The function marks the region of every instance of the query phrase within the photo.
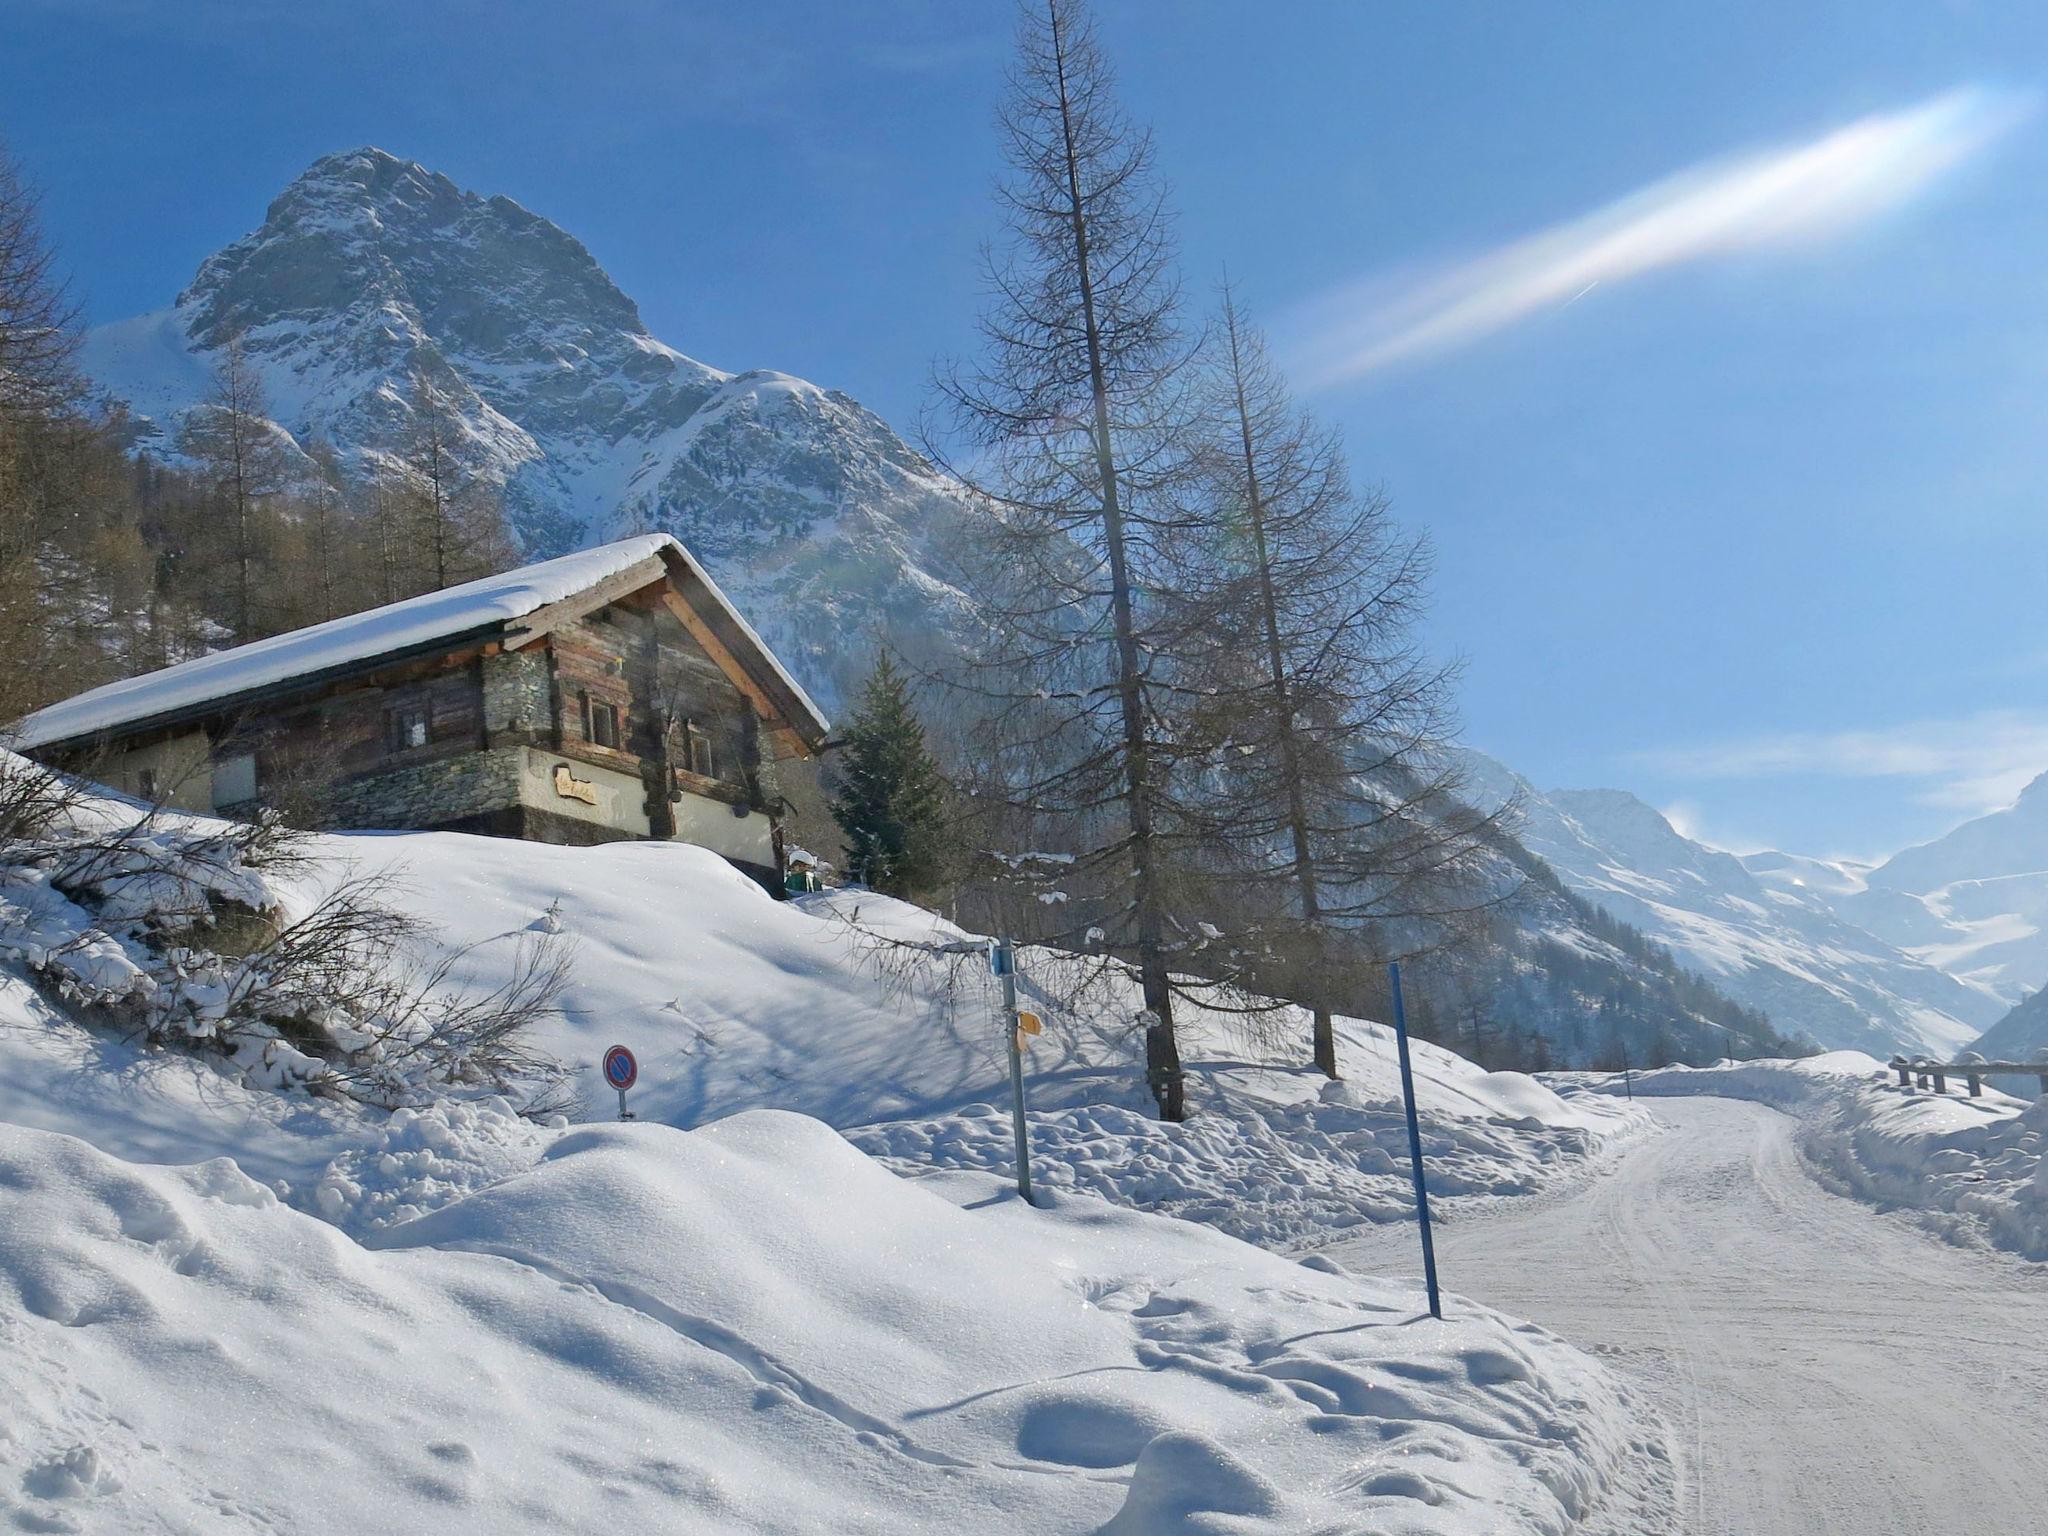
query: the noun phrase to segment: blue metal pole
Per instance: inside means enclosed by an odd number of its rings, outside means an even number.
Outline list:
[[[1431,1316],[1441,1320],[1443,1315],[1435,1260],[1409,1043],[1398,963],[1391,963],[1389,968],[1398,1056],[1411,1156],[1412,1173]]]

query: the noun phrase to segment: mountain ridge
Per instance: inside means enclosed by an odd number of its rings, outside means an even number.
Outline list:
[[[1831,1048],[1858,1048],[1882,1055],[1896,1049],[1950,1050],[1969,1042],[2003,1012],[2003,1000],[1855,926],[1828,900],[1801,889],[1798,878],[1767,882],[1737,856],[1684,838],[1659,811],[1625,790],[1540,790],[1499,763],[1475,755],[1474,784],[1494,802],[1520,801],[1520,838],[1577,896],[1650,937],[1729,995],[1765,1013],[1782,1031],[1805,1034]]]

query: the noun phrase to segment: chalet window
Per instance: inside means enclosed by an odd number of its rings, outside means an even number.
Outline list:
[[[137,775],[137,790],[139,798],[150,803],[158,799],[159,783],[157,771],[152,768],[141,768]]]
[[[716,768],[711,739],[695,722],[686,722],[684,729],[684,766],[693,773],[706,777],[716,777]]]
[[[619,749],[621,737],[621,722],[619,708],[614,704],[591,699],[588,692],[580,694],[586,739],[595,745],[613,749]]]
[[[387,743],[392,750],[401,751],[426,746],[429,740],[429,714],[425,703],[395,707],[386,711]]]
[[[256,758],[252,753],[243,753],[221,759],[214,764],[212,800],[216,809],[240,804],[255,799],[257,794]]]

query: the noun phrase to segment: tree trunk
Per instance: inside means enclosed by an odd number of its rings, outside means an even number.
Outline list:
[[[1083,311],[1092,398],[1092,432],[1102,503],[1102,525],[1112,584],[1112,613],[1125,762],[1125,792],[1134,876],[1135,915],[1146,1028],[1147,1076],[1164,1119],[1177,1122],[1185,1117],[1184,1076],[1177,1047],[1158,893],[1149,750],[1144,720],[1141,662],[1135,632],[1125,533],[1111,427],[1109,395],[1091,273],[1086,212],[1079,184],[1061,22],[1056,5],[1050,13],[1058,75],[1067,185],[1077,278]]]
[[[1269,672],[1287,793],[1295,875],[1303,922],[1313,938],[1319,957],[1313,970],[1320,981],[1326,967],[1321,963],[1321,910],[1296,728],[1296,716],[1285,659],[1265,523],[1265,514],[1246,394],[1235,307],[1225,311],[1247,495],[1247,507],[1258,573],[1262,625],[1267,643]],[[1317,999],[1312,1004],[1312,1048],[1315,1065],[1333,1080],[1339,1077],[1331,1009]]]

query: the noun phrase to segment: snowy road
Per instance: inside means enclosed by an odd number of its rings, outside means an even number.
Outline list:
[[[1822,1189],[1804,1173],[1793,1143],[1796,1122],[1774,1110],[1724,1098],[1660,1100],[1655,1112],[1671,1129],[1631,1150],[1610,1174],[1552,1198],[1523,1201],[1438,1228],[1439,1261],[1446,1287],[1538,1321],[1599,1354],[1650,1391],[1671,1428],[1680,1471],[1674,1530],[1693,1536],[1894,1536],[2043,1530],[2048,1502],[2048,1371],[2040,1357],[2048,1331],[2048,1277],[2014,1259],[1953,1249],[1905,1223]],[[1329,1251],[1352,1268],[1409,1273],[1419,1268],[1413,1229],[1381,1229]]]

